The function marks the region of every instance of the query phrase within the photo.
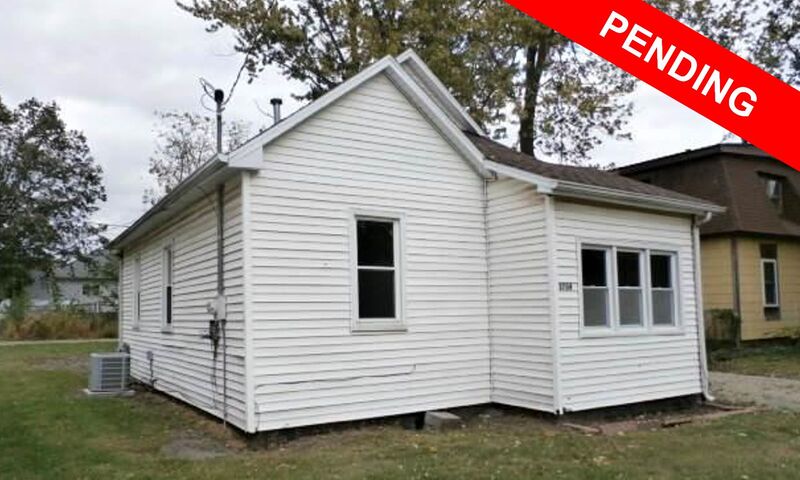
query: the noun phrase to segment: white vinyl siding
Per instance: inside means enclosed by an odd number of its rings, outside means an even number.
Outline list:
[[[581,410],[701,393],[700,365],[693,265],[691,221],[689,217],[670,216],[634,210],[560,201],[556,203],[558,243],[557,256],[559,283],[580,285],[580,245],[615,245],[623,249],[643,250],[650,246],[655,254],[661,246],[671,246],[662,250],[676,249],[677,273],[681,306],[676,321],[681,327],[660,327],[645,331],[636,327],[628,334],[623,330],[597,336],[587,335],[581,324],[582,312],[580,289],[559,292],[559,356],[560,388],[563,407],[567,410]]]
[[[548,276],[548,263],[544,199],[531,185],[512,179],[503,179],[488,184],[489,203],[487,212],[490,294],[490,330],[492,349],[492,400],[499,403],[554,412],[551,320],[549,308],[550,286]]]
[[[223,356],[221,347],[215,366],[210,340],[201,337],[207,333],[211,317],[206,305],[216,299],[216,245],[217,231],[215,207],[215,194],[211,193],[186,209],[176,209],[167,227],[153,233],[125,250],[122,284],[123,339],[130,346],[132,359],[131,368],[133,377],[185,402],[219,417],[223,417]],[[224,242],[225,248],[225,291],[227,295],[227,396],[228,421],[241,428],[246,428],[243,329],[243,308],[241,237],[241,197],[238,181],[226,185]],[[173,249],[173,326],[167,332],[163,328],[164,244],[169,241]],[[134,289],[135,264],[141,258],[141,319],[136,329],[133,323]],[[152,352],[152,369],[147,353]]]
[[[260,431],[490,402],[486,261],[483,180],[384,75],[377,76],[265,147],[263,168],[251,179],[248,221],[250,316],[253,358],[252,370],[256,423]],[[402,266],[405,303],[403,332],[352,332],[353,304],[351,225],[354,211],[384,211],[404,214],[405,262]]]

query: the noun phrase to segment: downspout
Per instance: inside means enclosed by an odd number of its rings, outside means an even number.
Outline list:
[[[695,301],[697,313],[698,343],[700,355],[700,371],[702,392],[705,400],[710,401],[714,401],[714,397],[711,395],[709,381],[707,355],[705,337],[704,312],[701,264],[700,239],[700,227],[710,221],[713,215],[711,212],[706,212],[703,218],[699,220],[697,216],[692,216],[692,240],[694,263],[695,297]]]
[[[221,335],[222,344],[223,376],[223,425],[227,425],[227,353],[226,320],[227,314],[226,301],[224,290],[225,286],[224,281],[224,184],[220,184],[217,189],[217,300],[217,307],[215,313]]]

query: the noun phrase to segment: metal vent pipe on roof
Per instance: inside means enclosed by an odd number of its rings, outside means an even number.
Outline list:
[[[273,108],[273,116],[274,124],[280,123],[281,119],[281,107],[283,102],[281,98],[271,98],[270,102]]]

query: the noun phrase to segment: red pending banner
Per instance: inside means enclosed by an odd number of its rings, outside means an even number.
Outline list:
[[[796,169],[800,170],[800,124],[796,119],[800,113],[800,92],[681,23],[641,0],[505,0],[510,4],[638,78]]]

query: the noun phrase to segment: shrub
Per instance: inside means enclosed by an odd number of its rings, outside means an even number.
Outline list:
[[[37,340],[115,338],[117,334],[117,322],[115,314],[93,313],[87,313],[71,309],[34,313],[29,314],[20,322],[6,322],[1,335],[8,340]]]

